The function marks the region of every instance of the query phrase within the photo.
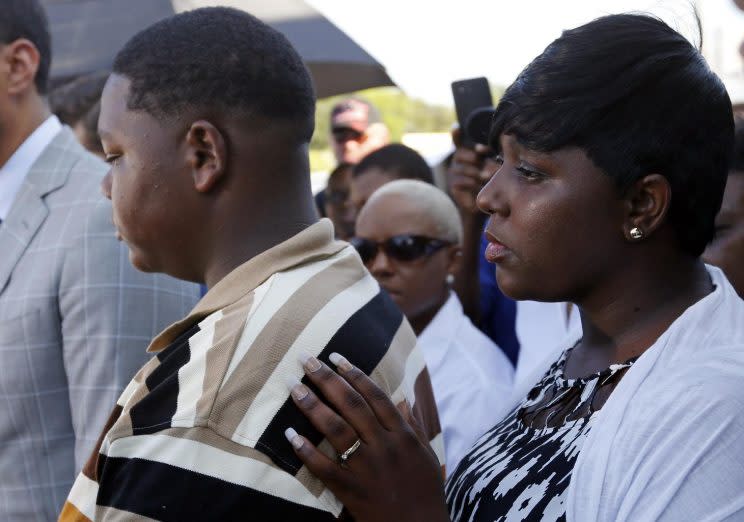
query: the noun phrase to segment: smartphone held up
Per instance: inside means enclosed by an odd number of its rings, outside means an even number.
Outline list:
[[[487,129],[493,114],[493,102],[488,81],[484,76],[470,79],[456,81],[451,84],[456,112],[459,126],[462,132],[462,144],[468,146],[472,146],[477,143],[488,144],[488,135],[484,130],[474,131],[474,129]],[[480,120],[489,120],[484,122]]]

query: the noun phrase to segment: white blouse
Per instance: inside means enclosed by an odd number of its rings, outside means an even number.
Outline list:
[[[744,304],[719,268],[707,266],[715,290],[687,309],[634,364],[617,386],[599,412],[577,459],[567,494],[567,520],[585,522],[677,521],[684,520],[707,521],[744,520]],[[528,379],[514,391],[512,406],[521,400],[545,370],[537,369],[534,379]],[[577,341],[577,337],[566,339],[562,346],[571,346]],[[543,368],[547,368],[555,354],[551,354]]]
[[[430,323],[418,337],[418,345],[424,356],[430,375],[444,440],[447,474],[452,473],[461,459],[477,439],[505,415],[513,383],[513,366],[498,346],[472,324],[464,314],[459,299],[452,292],[449,298]]]

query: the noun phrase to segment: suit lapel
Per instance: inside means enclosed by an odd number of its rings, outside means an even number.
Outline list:
[[[70,169],[80,157],[71,150],[77,145],[70,129],[64,128],[45,149],[29,171],[17,195],[6,219],[0,226],[0,294],[4,290],[15,267],[49,214],[49,210],[44,200],[46,195],[63,186],[67,179]]]

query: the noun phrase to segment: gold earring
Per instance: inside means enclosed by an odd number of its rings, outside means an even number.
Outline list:
[[[638,227],[633,227],[629,232],[630,237],[635,240],[639,240],[643,238],[644,234],[642,230]]]

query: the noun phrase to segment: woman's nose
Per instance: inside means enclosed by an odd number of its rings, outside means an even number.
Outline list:
[[[476,204],[481,211],[489,215],[496,214],[503,216],[508,216],[510,209],[506,194],[505,177],[502,173],[503,169],[503,164],[491,177],[478,194],[476,198]]]

